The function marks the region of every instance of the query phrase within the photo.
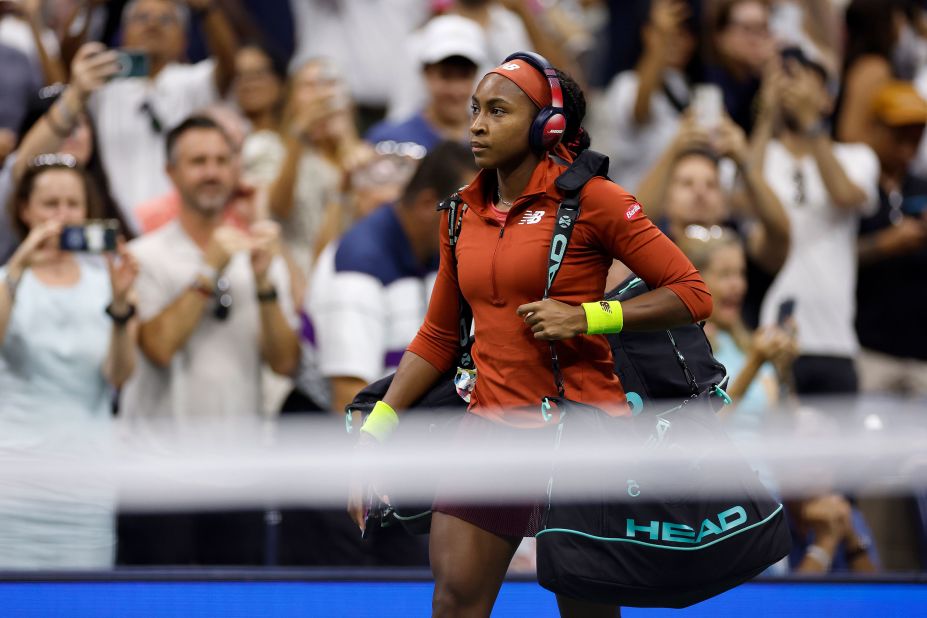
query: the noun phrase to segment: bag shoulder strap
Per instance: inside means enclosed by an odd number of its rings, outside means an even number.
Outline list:
[[[587,150],[581,153],[555,181],[555,185],[565,194],[558,207],[549,253],[547,277],[543,299],[549,298],[550,291],[564,259],[579,211],[581,193],[588,181],[597,176],[607,177],[609,162],[608,157],[595,151]],[[553,341],[549,343],[553,373],[559,397],[566,396],[555,343]]]
[[[459,308],[458,331],[458,343],[460,351],[457,365],[461,368],[471,370],[475,369],[475,364],[473,360],[471,350],[473,342],[470,335],[473,324],[473,317],[471,308],[460,290],[458,284],[458,304]],[[455,193],[437,205],[437,209],[441,211],[448,210],[448,231],[452,257],[452,266],[457,272],[457,257],[456,250],[463,222],[463,217],[468,206],[461,198],[459,193]]]

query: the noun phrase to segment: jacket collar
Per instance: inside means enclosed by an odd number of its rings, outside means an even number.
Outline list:
[[[572,163],[572,155],[564,146],[558,145],[556,149],[536,166],[524,191],[514,202],[512,211],[519,209],[539,196],[546,194],[550,195],[559,201],[562,197],[562,193],[555,185],[555,181],[565,168],[562,162]],[[489,206],[493,203],[497,188],[497,180],[496,171],[492,169],[488,170],[484,169],[479,172],[474,180],[460,192],[461,199],[472,209],[482,216],[489,216]]]

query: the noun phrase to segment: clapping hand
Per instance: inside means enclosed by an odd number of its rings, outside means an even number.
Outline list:
[[[252,225],[250,229],[250,252],[252,269],[259,288],[263,287],[267,280],[269,268],[273,260],[280,252],[280,226],[275,222],[268,220],[263,220]]]

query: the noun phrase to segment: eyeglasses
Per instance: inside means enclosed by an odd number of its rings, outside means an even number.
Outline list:
[[[416,160],[424,158],[427,151],[423,146],[414,142],[399,142],[391,140],[386,140],[377,143],[375,146],[376,153],[380,155],[396,155],[408,157]]]
[[[770,32],[768,23],[764,22],[752,22],[730,21],[728,26],[749,35],[760,37],[768,36]]]
[[[134,11],[127,17],[128,21],[144,26],[152,24],[156,24],[162,27],[168,27],[180,24],[180,18],[175,14],[167,13],[157,14],[138,11]]]
[[[74,169],[78,167],[78,161],[73,155],[65,153],[45,153],[37,156],[31,161],[31,167],[35,168],[52,167],[64,167]]]
[[[222,276],[217,279],[215,292],[216,300],[216,304],[213,313],[214,317],[218,320],[223,321],[227,320],[229,316],[233,302],[230,292],[230,283],[228,277]]]
[[[685,226],[684,233],[687,238],[706,242],[723,238],[729,233],[726,228],[718,225],[705,226],[694,224]]]

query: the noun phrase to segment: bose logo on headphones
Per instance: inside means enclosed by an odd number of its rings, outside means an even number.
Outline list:
[[[513,62],[514,63],[511,63],[505,64],[500,67],[501,68],[508,71],[514,71],[519,69],[522,67],[518,64]]]
[[[564,133],[564,130],[562,129],[550,129],[546,132],[553,134],[560,134]]]

